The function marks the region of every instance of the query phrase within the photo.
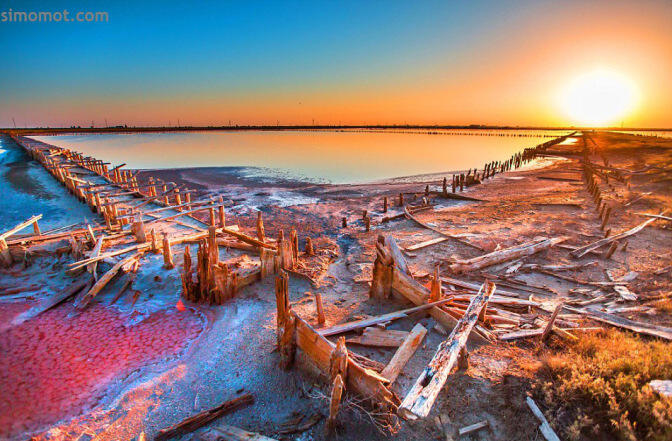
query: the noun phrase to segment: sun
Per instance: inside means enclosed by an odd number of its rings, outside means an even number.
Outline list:
[[[575,124],[596,127],[617,124],[634,109],[637,99],[637,89],[634,83],[628,78],[620,73],[605,69],[598,69],[576,77],[562,92],[560,96],[561,104],[566,114]]]

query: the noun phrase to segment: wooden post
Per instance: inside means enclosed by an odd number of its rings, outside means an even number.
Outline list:
[[[442,288],[440,279],[439,274],[439,265],[436,264],[433,277],[431,283],[431,288],[430,295],[428,299],[428,303],[432,303],[440,300],[442,293]]]
[[[222,196],[219,196],[219,223],[222,228],[226,226],[226,221],[224,207],[224,201]]]
[[[40,230],[37,219],[33,224],[34,233],[35,235],[40,236],[41,234]]]
[[[316,308],[317,320],[319,325],[324,325],[325,321],[325,318],[323,308],[322,298],[320,293],[314,293]]]
[[[619,242],[618,241],[614,241],[604,255],[604,259],[608,259],[613,255],[617,248],[619,244]]]
[[[342,228],[347,228],[347,217],[342,217]]]
[[[265,237],[265,230],[263,221],[262,212],[258,210],[257,223],[257,232],[258,240],[265,242],[266,238]]]
[[[370,217],[366,216],[364,219],[365,231],[368,232],[370,231]]]
[[[6,242],[4,238],[0,240],[0,264],[5,267],[10,267],[13,262],[13,260],[10,251]]]
[[[210,255],[209,258],[209,263],[213,266],[219,264],[219,248],[216,237],[217,227],[215,226],[209,226],[208,229],[208,250]]]
[[[294,264],[298,262],[298,235],[296,229],[292,228],[291,232],[290,233],[290,239],[292,256]]]
[[[158,241],[157,239],[155,230],[153,228],[150,230],[151,240],[151,247],[150,249],[153,254],[158,254],[160,250],[159,251]]]
[[[403,193],[399,193],[399,200],[398,205],[401,207],[403,207],[404,203],[404,198]]]
[[[191,202],[191,192],[186,192],[185,195],[185,200],[187,204],[190,204]],[[191,211],[192,210],[192,206],[191,205],[187,205],[187,211]],[[154,189],[154,195],[152,196],[157,196],[155,187]]]
[[[339,411],[340,405],[341,400],[344,389],[344,382],[341,376],[337,375],[333,382],[331,394],[329,412],[329,416],[327,421],[326,428],[328,432],[332,432],[335,428],[336,424],[336,418]]]
[[[173,262],[172,251],[171,252],[170,242],[167,235],[164,232],[163,241],[163,246],[164,268],[171,269],[175,266]]]
[[[340,407],[340,403],[344,389],[344,385],[347,380],[348,356],[348,352],[345,343],[345,337],[340,337],[337,342],[336,346],[331,353],[330,358],[330,375],[333,386],[330,403],[330,413],[327,422],[327,430],[332,431],[335,427],[337,415]]]
[[[142,219],[142,215],[141,212],[138,216],[138,220],[134,221],[131,226],[131,230],[133,233],[138,243],[143,243],[147,242],[147,239],[145,231],[144,223]]]
[[[216,224],[215,211],[214,206],[210,206],[209,208],[210,222],[210,226],[215,228]]]
[[[445,177],[443,178],[442,187],[442,191],[444,195],[447,195],[447,178]]]
[[[380,301],[387,299],[392,293],[393,264],[394,264],[392,257],[388,253],[385,248],[385,239],[382,235],[378,237],[376,245],[377,253],[374,261],[373,268],[372,283],[369,292],[369,296]]]
[[[275,290],[276,294],[277,320],[277,340],[279,348],[281,368],[286,369],[290,368],[294,360],[296,348],[296,340],[295,333],[296,323],[289,304],[288,283],[288,277],[285,272],[281,272],[276,278]]]
[[[306,237],[306,243],[305,250],[305,254],[309,256],[313,256],[314,254],[314,249],[313,245],[312,240],[310,237]]]
[[[612,210],[612,208],[610,207],[608,207],[605,213],[601,226],[601,230],[605,231],[604,230],[609,219],[610,214]]]
[[[385,196],[383,199],[383,213],[387,213],[388,209],[388,198]]]

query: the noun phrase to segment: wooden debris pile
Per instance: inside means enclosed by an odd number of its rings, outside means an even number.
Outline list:
[[[293,365],[297,349],[301,350],[324,375],[328,379],[331,386],[331,399],[329,409],[328,427],[334,429],[342,398],[346,391],[357,394],[378,411],[391,417],[396,413],[399,401],[395,394],[386,386],[389,380],[363,365],[363,357],[352,354],[346,347],[345,339],[341,338],[335,346],[290,308],[288,278],[286,272],[281,272],[276,278],[277,330],[277,339],[280,356],[280,366],[286,370]]]

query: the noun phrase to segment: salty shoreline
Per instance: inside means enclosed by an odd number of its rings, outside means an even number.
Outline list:
[[[225,422],[273,436],[274,427],[297,412],[307,414],[323,411],[319,387],[306,388],[313,378],[305,372],[304,363],[288,372],[276,368],[273,280],[266,280],[247,288],[221,307],[188,303],[188,310],[205,311],[213,317],[181,361],[163,365],[173,375],[156,375],[161,365],[154,365],[139,384],[127,384],[123,394],[82,415],[69,414],[38,429],[53,428],[36,439],[68,439],[89,430],[100,440],[133,439],[142,430],[150,436],[185,416],[220,403],[241,388],[254,394],[258,404],[227,417]],[[257,208],[263,210],[268,237],[276,237],[279,231],[300,226],[300,241],[312,237],[318,249],[336,250],[337,257],[318,270],[312,280],[293,276],[290,281],[292,308],[316,326],[313,292],[320,292],[324,301],[327,326],[404,308],[398,301],[379,303],[369,300],[367,283],[370,279],[377,235],[393,235],[403,249],[437,238],[436,233],[404,219],[382,223],[382,217],[400,213],[394,199],[400,192],[420,202],[425,184],[440,190],[438,179],[337,186],[306,185],[288,186],[241,182],[219,170],[178,169],[158,176],[165,181],[180,181],[206,197],[226,189],[233,204],[227,207],[227,221],[248,232],[254,229]],[[538,236],[572,235],[571,244],[577,246],[603,236],[599,218],[584,187],[576,156],[578,144],[553,148],[567,159],[552,161],[541,168],[503,172],[464,192],[481,202],[458,201],[432,196],[433,208],[416,216],[447,234],[462,235],[483,252],[451,239],[419,250],[405,252],[415,279],[426,285],[437,262],[464,259],[530,240]],[[535,429],[535,421],[525,409],[524,393],[536,362],[534,348],[524,343],[499,343],[491,345],[472,343],[469,371],[455,375],[437,404],[438,413],[449,415],[451,427],[461,427],[477,420],[488,420],[500,439],[523,439]],[[643,297],[669,289],[670,280],[653,275],[670,244],[668,223],[660,221],[630,239],[627,247],[610,258],[568,274],[586,280],[603,281],[605,268],[619,278],[628,271],[638,271],[639,277],[629,288]],[[608,222],[614,233],[631,227],[634,222],[630,209],[651,211],[670,203],[669,184],[648,182],[659,177],[633,175],[632,189],[613,182],[605,188],[605,197],[617,207]],[[535,295],[543,307],[523,320],[531,324],[554,309],[559,300],[574,297],[575,284],[543,274],[525,272],[505,280],[503,270],[490,268],[486,274],[476,272],[462,276],[477,284],[497,273],[502,289]],[[637,149],[646,164],[664,164],[672,150],[670,141],[641,139],[622,135],[594,134],[595,140],[614,167],[643,170],[641,163],[629,164],[623,151]],[[152,258],[142,265],[148,272],[135,289],[142,293],[138,305],[150,294],[168,310],[180,299],[178,273],[161,269],[160,258]],[[444,338],[430,318],[419,316],[396,321],[387,329],[407,331],[419,320],[429,331],[423,347],[410,362],[393,387],[402,396]],[[436,435],[437,428],[429,421],[415,426],[404,425],[395,436],[399,439],[425,439]],[[352,439],[385,439],[369,422],[349,423],[342,434]],[[570,263],[567,250],[555,247],[528,259],[524,263]],[[21,273],[21,284],[33,283],[40,265],[17,271],[0,270],[0,285],[7,286]],[[353,345],[355,351],[383,364],[390,358],[390,351]],[[281,199],[291,193],[316,201],[285,205],[269,202],[269,194]],[[669,326],[670,317],[634,312],[627,316]],[[372,220],[371,231],[366,231],[361,215],[365,209]],[[317,439],[322,439],[321,422],[309,432]],[[114,293],[114,289],[98,298],[102,308]],[[382,197],[390,199],[389,213],[382,213]],[[9,436],[17,439],[39,428],[35,427]],[[140,171],[140,181],[147,175],[157,176],[161,171]],[[463,396],[482,397],[464,406]],[[157,324],[156,336],[168,332]],[[349,220],[346,229],[341,226],[341,218]],[[151,280],[157,274],[162,281]],[[86,318],[89,310],[79,313]]]

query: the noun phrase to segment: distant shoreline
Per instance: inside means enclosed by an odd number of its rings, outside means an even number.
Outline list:
[[[138,127],[117,126],[113,127],[86,127],[52,128],[44,127],[22,128],[0,128],[0,133],[19,135],[46,135],[71,134],[137,133],[185,132],[206,131],[285,131],[308,130],[355,130],[359,129],[370,130],[397,130],[401,129],[408,130],[518,130],[526,131],[541,130],[591,130],[624,132],[629,131],[672,131],[672,128],[638,128],[604,127],[599,128],[581,127],[509,126],[471,125],[244,125],[239,126],[194,126],[162,127],[158,126]]]

